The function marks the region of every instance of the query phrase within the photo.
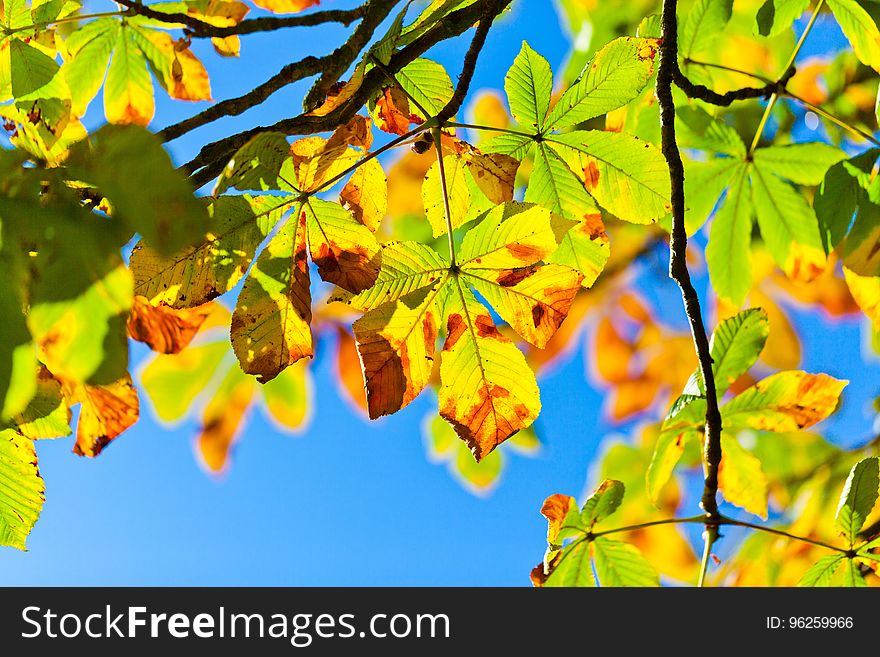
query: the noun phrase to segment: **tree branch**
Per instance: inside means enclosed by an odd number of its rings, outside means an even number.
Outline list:
[[[128,8],[131,14],[140,15],[146,18],[170,24],[182,24],[186,32],[197,38],[223,38],[235,35],[242,35],[291,27],[308,27],[326,23],[340,23],[346,26],[363,16],[366,5],[347,10],[329,10],[294,16],[271,16],[245,20],[236,25],[226,26],[216,26],[186,13],[160,11],[143,4],[138,0],[113,0],[118,4]]]
[[[694,83],[686,77],[680,69],[676,60],[672,73],[672,81],[685,92],[688,97],[702,100],[711,104],[727,107],[735,101],[759,98],[768,98],[775,94],[779,95],[785,93],[787,83],[796,72],[794,67],[790,66],[779,80],[775,82],[769,82],[762,87],[747,87],[729,91],[720,94],[703,85]]]
[[[216,177],[237,149],[254,136],[263,132],[276,131],[289,135],[306,135],[329,131],[336,126],[345,123],[385,86],[385,75],[375,67],[365,74],[361,85],[349,99],[324,116],[305,114],[279,121],[272,125],[256,127],[205,145],[194,159],[182,167],[191,177],[195,185],[199,187]],[[476,3],[450,13],[415,40],[392,56],[386,68],[394,74],[419,57],[435,44],[463,33],[478,21],[485,5]],[[499,0],[502,10],[512,0]]]
[[[703,322],[698,294],[692,284],[686,261],[687,237],[685,223],[684,166],[677,146],[675,128],[675,108],[672,89],[678,64],[677,0],[663,0],[662,19],[662,38],[656,88],[661,114],[661,148],[670,172],[672,224],[670,247],[670,276],[680,288],[694,343],[704,384],[707,404],[704,447],[705,477],[701,505],[705,514],[707,552],[719,537],[718,526],[720,517],[717,504],[718,474],[721,458],[721,436],[722,426],[712,365],[709,342]]]

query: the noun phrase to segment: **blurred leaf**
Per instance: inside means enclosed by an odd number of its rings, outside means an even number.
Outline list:
[[[723,433],[721,439],[723,454],[719,470],[719,489],[726,500],[766,520],[768,512],[768,495],[767,482],[759,460],[741,446],[735,437]]]
[[[618,508],[623,500],[625,489],[623,483],[615,480],[604,480],[587,500],[581,510],[580,521],[587,531],[591,531],[595,525],[614,513]]]
[[[797,586],[808,587],[825,587],[830,586],[832,578],[846,557],[839,554],[834,554],[823,557],[812,566],[804,575]]]

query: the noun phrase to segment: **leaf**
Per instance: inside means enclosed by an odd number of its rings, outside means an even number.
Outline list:
[[[719,469],[719,487],[726,500],[766,520],[768,511],[768,486],[766,477],[761,467],[761,462],[753,455],[744,449],[733,436],[722,434],[721,439],[723,454]]]
[[[195,399],[200,395],[212,379],[228,349],[228,343],[224,341],[191,346],[176,355],[160,355],[152,359],[141,372],[140,381],[150,400],[159,419],[165,422],[172,422],[182,419]]]
[[[659,586],[659,577],[656,571],[635,546],[616,540],[605,537],[598,537],[591,545],[595,561],[596,571],[601,586],[614,587],[654,587]]]
[[[804,198],[790,186],[779,179],[770,171],[763,168],[756,160],[751,170],[752,198],[757,219],[765,244],[777,263],[789,278],[798,281],[809,282],[817,277],[826,267],[826,259],[815,214]]]
[[[286,207],[276,196],[256,197],[242,196],[222,196],[214,199],[209,208],[212,225],[208,238],[200,245],[186,248],[171,257],[164,257],[141,240],[132,250],[129,266],[134,275],[134,293],[145,297],[154,305],[165,304],[175,309],[190,308],[201,305],[232,289],[246,273],[258,246],[270,232],[286,211]]]
[[[127,325],[128,336],[133,339],[145,343],[154,351],[167,354],[178,353],[188,345],[212,310],[207,307],[199,307],[191,309],[175,310],[166,305],[153,306],[143,296],[135,296]]]
[[[198,454],[204,466],[212,473],[219,474],[226,469],[232,445],[240,434],[243,421],[252,401],[255,391],[255,381],[237,368],[231,368],[207,405],[202,416],[203,428],[197,439]]]
[[[575,498],[561,494],[554,494],[545,499],[540,512],[548,520],[547,543],[551,546],[560,546],[565,539],[570,538],[579,534],[581,525],[580,515]]]
[[[69,56],[62,67],[62,73],[69,86],[72,100],[72,109],[76,116],[84,116],[88,106],[97,94],[104,81],[109,61],[118,37],[119,22],[111,18],[103,18],[80,25],[67,39],[66,45]]]
[[[758,11],[756,18],[756,32],[763,36],[774,36],[786,30],[790,30],[794,21],[802,15],[810,4],[809,0],[766,0]]]
[[[810,567],[798,583],[799,587],[826,587],[831,585],[832,578],[846,557],[840,554],[831,554],[823,557]]]
[[[859,60],[876,70],[880,71],[880,32],[870,14],[855,0],[827,0],[827,4],[853,48]]]
[[[844,266],[843,271],[845,280],[852,297],[870,320],[875,328],[880,330],[880,278],[859,276]]]
[[[546,260],[549,263],[564,265],[580,273],[583,277],[581,285],[586,288],[591,287],[607,263],[610,256],[610,241],[599,213],[587,213],[579,224],[573,227],[566,233],[558,247]]]
[[[541,585],[547,587],[594,587],[596,584],[591,565],[590,544],[586,541],[580,541],[558,553],[556,561],[552,563],[551,569],[544,579]]]
[[[355,293],[368,289],[375,283],[379,272],[381,256],[378,242],[370,230],[354,220],[348,212],[338,204],[311,197],[303,204],[301,212],[306,215],[309,248],[311,256],[322,279]]]
[[[690,434],[673,431],[663,431],[659,437],[649,466],[646,475],[647,492],[652,502],[657,506],[661,498],[661,491],[670,478],[685,449],[685,442]]]
[[[572,171],[578,174],[587,191],[597,200],[602,207],[623,220],[643,224],[650,223],[669,212],[669,174],[664,160],[658,148],[635,137],[621,133],[594,131],[578,131],[560,135],[555,135],[547,140],[549,146],[559,153]]]
[[[478,461],[499,444],[518,431],[531,425],[540,412],[539,392],[534,375],[520,350],[499,332],[486,309],[456,280],[456,290],[451,291],[446,302],[447,334],[441,358],[439,400],[440,414],[452,424],[461,439],[467,443]]]
[[[622,106],[634,99],[639,95],[654,71],[654,59],[657,52],[658,40],[627,37],[621,37],[602,47],[587,65],[579,78],[563,94],[554,106],[546,120],[546,125],[553,130],[578,124]]]
[[[819,185],[825,177],[826,173],[830,167],[846,158],[846,154],[838,148],[819,142],[772,146],[756,149],[753,156],[755,165],[763,170],[772,171],[781,177],[789,180],[800,185]]]
[[[383,169],[377,160],[369,160],[356,170],[339,194],[339,202],[345,209],[349,211],[356,221],[365,226],[372,232],[376,231],[386,214],[388,198],[387,182]]]
[[[611,515],[618,509],[623,500],[625,489],[623,482],[606,479],[600,485],[586,501],[581,510],[580,522],[587,531],[591,531],[595,525]]]
[[[769,322],[766,311],[760,308],[749,308],[721,322],[713,333],[710,345],[717,394],[720,398],[739,377],[746,373],[753,366],[764,347],[769,334]]]
[[[855,587],[859,588],[868,586],[859,569],[858,562],[854,559],[848,558],[845,565],[844,574],[844,586],[851,587]]]
[[[837,407],[841,393],[848,381],[838,380],[824,374],[811,374],[800,371],[785,371],[769,376],[746,390],[722,407],[722,417],[725,428],[751,428],[770,431],[787,432],[808,428],[829,416]]]
[[[36,374],[37,370],[36,347],[27,324],[24,312],[27,281],[23,264],[20,257],[9,248],[0,247],[0,257],[5,264],[0,271],[0,313],[3,329],[0,333],[0,422],[18,414],[25,409],[37,390]]]
[[[728,300],[735,306],[741,305],[752,285],[750,248],[751,242],[753,206],[747,183],[747,168],[740,167],[723,203],[712,221],[711,231],[706,251],[706,259],[714,290],[719,296]]]
[[[137,391],[134,387],[130,375],[127,374],[118,381],[105,385],[65,385],[65,390],[70,404],[80,403],[81,407],[77,425],[76,442],[73,449],[74,453],[81,456],[96,457],[113,440],[136,422],[139,416],[139,403]]]
[[[687,106],[676,110],[676,127],[678,142],[682,147],[698,149],[732,156],[728,160],[721,159],[719,163],[723,165],[741,166],[747,155],[746,147],[735,128],[713,117],[705,111],[696,107]]]
[[[0,430],[11,428],[24,436],[33,440],[59,437],[69,435],[71,431],[70,427],[71,413],[63,394],[60,382],[56,379],[44,368],[40,368],[36,381],[36,393],[22,412],[12,418],[9,423],[0,423]]]
[[[265,383],[277,377],[285,368],[299,360],[314,355],[310,325],[312,314],[306,238],[306,216],[304,212],[285,224],[264,249],[251,269],[236,303],[230,330],[232,346],[243,370],[255,376],[259,382]]]
[[[463,159],[452,155],[446,155],[443,159],[446,195],[449,203],[451,223],[454,230],[465,223],[471,202],[471,197],[466,178],[467,167]],[[435,162],[431,167],[425,177],[422,189],[422,198],[426,215],[436,237],[447,234],[444,198],[444,187],[441,183],[440,169],[439,162]]]
[[[835,527],[846,539],[851,547],[856,543],[857,535],[876,503],[880,486],[880,457],[870,457],[861,460],[852,467],[841,494],[835,517]]]
[[[378,306],[352,324],[362,365],[367,394],[369,415],[371,419],[396,412],[411,402],[427,385],[433,369],[436,340],[439,332],[439,310],[437,306],[437,294],[446,281],[445,277],[430,286],[421,288],[397,299]]]
[[[283,134],[275,132],[261,132],[239,149],[223,170],[213,193],[218,196],[233,186],[242,191],[253,190],[294,189],[293,182],[280,179],[280,172],[284,161],[290,153],[290,146]]]
[[[443,66],[431,60],[423,58],[418,58],[403,68],[395,77],[397,81],[411,99],[412,98],[428,112],[428,116],[422,116],[422,111],[415,106],[410,107],[410,117],[407,123],[407,127],[413,116],[417,116],[421,123],[439,113],[453,96],[454,91],[453,86],[448,74]]]
[[[843,262],[846,267],[855,273],[862,276],[880,276],[880,206],[862,200],[859,204],[859,211],[845,241],[845,254]]]
[[[97,186],[102,194],[110,199],[113,207],[113,216],[122,220],[163,255],[169,255],[188,245],[201,241],[209,228],[209,218],[204,204],[194,197],[194,190],[187,180],[175,170],[169,156],[156,136],[140,128],[129,126],[105,126],[72,149],[67,165],[74,175]],[[143,171],[150,171],[148,176],[143,176]]]
[[[513,201],[516,174],[520,164],[519,160],[508,155],[493,153],[484,154],[477,152],[471,152],[466,155],[465,164],[478,188],[483,192],[490,202],[495,205]]]
[[[731,18],[733,0],[697,0],[692,9],[688,12],[687,17],[682,23],[679,52],[680,56],[686,60],[703,51],[721,34]]]
[[[546,142],[539,142],[536,147],[534,168],[530,176],[524,199],[526,202],[540,204],[554,213],[576,221],[582,220],[586,214],[593,215],[599,214],[597,206],[585,189],[583,182],[569,167],[561,155]]]
[[[868,185],[867,181],[880,150],[874,148],[848,160],[837,163],[829,168],[814,198],[814,209],[820,224],[820,232],[827,252],[831,252],[844,238],[849,230],[853,220],[853,216],[859,208],[869,212],[872,204],[864,193]]]
[[[404,135],[408,132],[412,117],[409,101],[403,90],[397,87],[386,87],[380,97],[376,100],[376,104],[372,115],[377,127],[381,130],[393,134]]]
[[[505,77],[505,89],[514,119],[526,129],[534,129],[538,132],[543,132],[545,118],[548,112],[551,96],[553,75],[549,63],[529,46],[524,40],[521,49]]]
[[[308,367],[308,361],[302,360],[285,369],[279,376],[264,384],[261,388],[266,409],[271,419],[283,428],[290,430],[303,430],[309,422],[310,416],[310,399],[312,395],[312,383]]]
[[[0,480],[4,484],[0,489],[0,545],[12,546],[24,551],[26,539],[36,522],[43,506],[45,487],[39,471],[33,442],[11,429],[0,431]]]
[[[104,109],[107,120],[111,123],[147,126],[153,118],[155,107],[152,83],[145,59],[134,40],[132,30],[120,25],[117,30],[112,57],[105,82],[104,97]]]
[[[189,101],[212,100],[208,72],[184,41],[174,40],[167,32],[131,27],[132,36],[159,82],[171,98]]]

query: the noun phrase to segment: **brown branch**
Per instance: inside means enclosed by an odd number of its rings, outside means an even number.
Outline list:
[[[702,100],[711,104],[727,107],[735,101],[759,98],[768,98],[774,94],[784,94],[788,82],[795,73],[795,69],[792,65],[777,82],[769,82],[762,87],[747,87],[729,91],[720,94],[703,85],[694,83],[684,75],[680,69],[676,60],[671,72],[673,82],[684,91],[688,97]]]
[[[346,45],[354,43],[359,45],[345,65],[345,69],[372,36],[377,26],[384,20],[391,8],[399,0],[373,0],[366,4],[363,19],[345,45],[330,54],[320,58],[311,57],[286,65],[276,74],[244,95],[223,101],[187,119],[166,127],[158,133],[161,139],[168,141],[175,139],[192,130],[224,117],[237,115],[263,102],[272,94],[284,87],[338,65],[335,61],[343,55],[339,52],[346,49]]]
[[[245,20],[236,25],[226,26],[216,26],[186,13],[160,11],[143,4],[138,0],[113,0],[118,4],[127,8],[133,14],[170,24],[182,24],[187,33],[198,38],[223,38],[235,35],[242,35],[291,27],[308,27],[328,23],[340,23],[347,26],[364,15],[365,5],[348,10],[326,10],[304,15],[276,17],[272,16]]]
[[[437,116],[438,123],[441,125],[454,116],[465,100],[473,75],[479,55],[483,47],[490,28],[495,18],[502,12],[509,3],[496,0],[487,3],[463,62],[462,71],[459,76],[453,95],[447,103],[440,111]]]
[[[303,102],[304,111],[311,112],[323,103],[331,89],[350,66],[358,55],[369,42],[376,28],[388,15],[399,0],[370,0],[363,20],[349,40],[333,52],[328,59],[328,65],[307,94]]]
[[[205,145],[194,159],[181,168],[189,174],[197,187],[205,184],[217,176],[231,156],[252,137],[263,132],[276,131],[289,135],[306,135],[329,131],[351,119],[371,98],[375,97],[386,83],[385,75],[376,67],[365,73],[362,83],[352,97],[324,116],[304,114],[282,120],[268,126],[259,126]],[[392,55],[386,68],[394,74],[416,59],[437,43],[459,35],[466,31],[480,19],[485,3],[474,3],[449,14],[404,48]],[[512,0],[499,0],[502,10]]]
[[[705,431],[705,479],[701,505],[706,515],[706,532],[707,552],[719,536],[718,531],[719,514],[717,505],[718,473],[721,460],[721,434],[722,426],[708,338],[702,319],[699,297],[691,281],[686,259],[687,237],[685,222],[684,167],[676,141],[675,124],[675,108],[672,89],[678,64],[678,45],[676,0],[663,0],[662,23],[662,37],[656,87],[656,92],[661,113],[661,148],[670,172],[672,224],[670,247],[670,276],[679,285],[692,334],[704,384],[707,404]]]

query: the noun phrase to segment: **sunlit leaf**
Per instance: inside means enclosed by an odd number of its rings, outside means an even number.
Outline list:
[[[719,469],[719,489],[726,500],[754,514],[766,519],[768,511],[768,500],[767,481],[758,459],[742,447],[735,437],[723,433],[721,439],[723,455]]]
[[[855,544],[857,535],[874,506],[877,500],[880,486],[880,460],[877,456],[860,460],[851,470],[847,479],[840,497],[835,518],[835,527],[847,540],[851,546]]]
[[[128,374],[117,381],[106,385],[65,385],[66,394],[70,403],[81,403],[77,426],[76,441],[73,449],[74,453],[82,456],[95,457],[112,441],[136,422],[139,416],[139,405],[138,394]]]
[[[807,587],[826,587],[831,585],[832,578],[846,557],[839,554],[831,554],[823,557],[816,562],[804,575],[798,583],[798,586]]]
[[[549,109],[552,87],[552,71],[546,59],[537,53],[524,41],[520,51],[505,78],[505,88],[513,116],[518,123],[527,129],[534,129],[539,132],[544,129],[544,120]]]
[[[656,571],[635,546],[630,544],[603,536],[596,539],[591,544],[597,575],[601,586],[616,587],[654,587],[659,586],[659,577]]]
[[[35,524],[43,506],[45,486],[39,472],[33,441],[10,429],[0,431],[0,479],[5,483],[0,489],[0,544],[24,550],[26,538]]]

